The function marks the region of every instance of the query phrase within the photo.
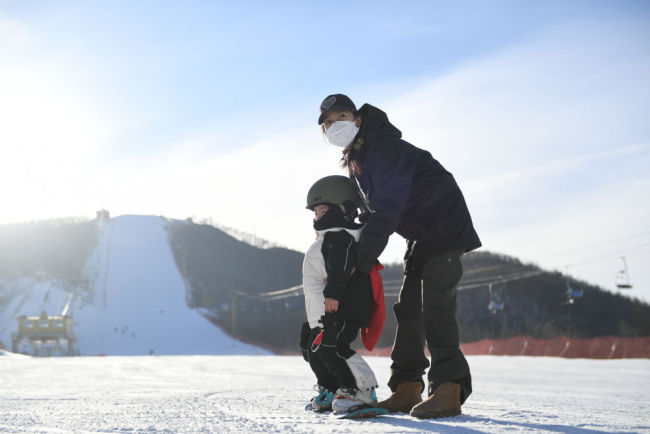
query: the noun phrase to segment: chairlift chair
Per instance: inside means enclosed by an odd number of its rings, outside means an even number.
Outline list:
[[[490,299],[488,306],[488,311],[493,314],[504,309],[504,303],[501,288],[493,289],[492,282],[488,286],[489,297]]]
[[[571,297],[575,299],[577,298],[581,298],[583,296],[584,290],[582,289],[574,289],[572,288],[570,292]]]
[[[566,285],[567,289],[566,291],[566,295],[569,303],[574,303],[572,302],[576,299],[582,298],[584,293],[584,290],[579,288],[575,288],[571,286],[569,281],[567,278]]]
[[[494,314],[495,313],[504,309],[504,305],[502,302],[494,301],[496,300],[491,300],[488,306],[488,308],[489,312]]]
[[[633,286],[630,281],[630,279],[625,259],[625,257],[621,257],[623,264],[623,269],[622,269],[616,273],[615,282],[617,288],[622,289],[631,289]]]

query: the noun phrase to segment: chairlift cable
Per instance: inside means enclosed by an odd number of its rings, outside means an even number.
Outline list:
[[[524,271],[503,275],[479,277],[472,279],[466,280],[462,285],[458,286],[458,290],[469,289],[493,284],[504,283],[516,280],[532,277],[543,273],[545,271]],[[297,296],[302,295],[303,284],[286,288],[257,294],[251,294],[236,290],[230,291],[232,295],[258,301],[274,301]],[[402,285],[403,279],[391,279],[383,282],[385,286],[389,287],[395,284]],[[491,269],[505,268],[504,264],[473,270],[472,274]],[[386,291],[385,295],[398,295],[400,292]],[[633,247],[633,249],[644,247],[650,244],[650,243],[645,244]],[[582,263],[565,266],[568,267],[582,264]],[[608,257],[613,254],[607,254]]]
[[[502,264],[500,265],[488,266],[486,267],[475,269],[468,270],[465,274],[465,275],[474,274],[490,270],[502,268],[506,267],[507,265]]]
[[[464,290],[471,289],[479,287],[487,286],[491,284],[507,283],[512,281],[524,279],[536,276],[545,273],[545,271],[540,270],[538,271],[533,271],[525,273],[521,273],[517,275],[496,280],[490,282],[471,284],[467,284],[459,285],[457,289],[460,290]]]
[[[608,241],[601,242],[585,246],[577,248],[573,248],[554,252],[554,255],[561,255],[572,252],[577,251],[581,251],[587,249],[589,249],[600,246],[619,242],[623,240],[627,240],[628,239],[641,237],[646,235],[650,235],[650,231],[639,233],[630,235],[616,239],[612,239]]]
[[[650,250],[646,251],[640,252],[635,252],[630,254],[626,254],[626,257],[635,257],[650,254]]]
[[[619,256],[622,254],[626,254],[630,251],[650,246],[650,242],[646,243],[635,246],[622,250],[620,250],[597,256],[589,260],[576,263],[572,264],[567,264],[562,267],[571,267],[588,264],[599,261],[605,259],[610,259],[614,256]]]

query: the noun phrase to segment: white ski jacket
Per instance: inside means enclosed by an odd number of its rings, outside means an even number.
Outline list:
[[[324,307],[324,302],[325,298],[323,294],[326,285],[327,277],[327,273],[324,260],[321,249],[325,233],[332,232],[346,231],[358,242],[360,236],[363,228],[355,229],[350,229],[338,227],[317,231],[317,239],[306,252],[303,264],[303,286],[307,319],[311,328],[320,327],[318,320],[325,314]]]

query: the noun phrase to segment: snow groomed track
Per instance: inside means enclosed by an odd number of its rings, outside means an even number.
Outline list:
[[[593,360],[537,357],[469,356],[474,382],[474,392],[464,407],[462,416],[436,421],[420,421],[403,414],[366,421],[343,421],[326,414],[314,414],[303,410],[305,403],[314,393],[311,389],[313,378],[306,363],[300,357],[278,356],[175,356],[39,358],[0,356],[0,431],[11,432],[100,431],[245,432],[450,432],[454,431],[477,432],[650,432],[650,390],[650,360]],[[381,385],[378,393],[381,399],[390,393],[385,385],[389,371],[390,359],[382,357],[369,357],[368,361],[376,372]]]

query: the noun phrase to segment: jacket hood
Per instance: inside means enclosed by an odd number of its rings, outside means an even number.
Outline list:
[[[372,141],[381,136],[392,136],[398,138],[402,137],[401,131],[389,122],[388,118],[385,112],[369,104],[365,104],[359,109],[358,113],[362,118],[362,123],[360,131],[357,137],[357,141],[360,137],[364,141]]]

